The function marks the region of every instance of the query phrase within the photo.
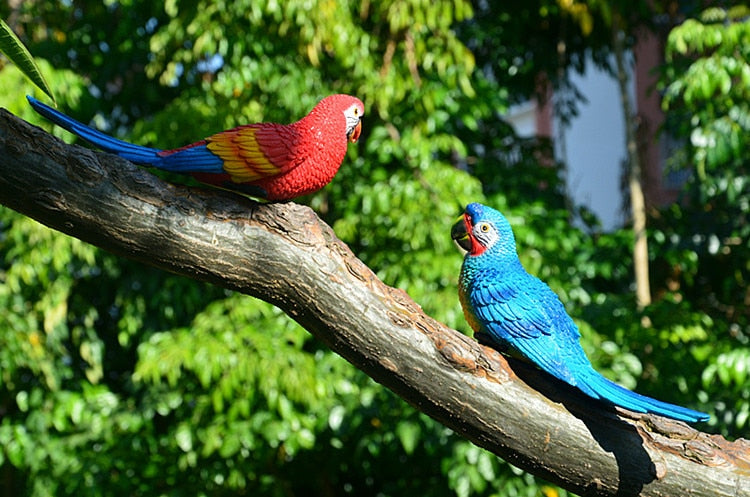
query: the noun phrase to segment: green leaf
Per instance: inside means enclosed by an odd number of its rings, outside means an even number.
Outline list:
[[[55,99],[40,70],[30,53],[4,20],[0,19],[0,49],[21,71],[29,79],[55,102]]]
[[[403,448],[407,454],[412,454],[416,447],[420,437],[421,433],[420,425],[412,422],[402,422],[397,425],[396,431]]]

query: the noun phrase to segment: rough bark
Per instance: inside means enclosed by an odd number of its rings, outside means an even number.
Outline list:
[[[528,366],[512,361],[428,317],[404,292],[384,285],[310,209],[293,203],[262,205],[229,193],[172,186],[120,158],[65,144],[0,109],[0,202],[51,227],[116,253],[189,277],[213,283],[272,302],[342,356],[424,412],[515,465],[582,495],[619,496],[750,496],[750,443],[744,440],[730,442],[675,421],[612,410],[595,403]]]

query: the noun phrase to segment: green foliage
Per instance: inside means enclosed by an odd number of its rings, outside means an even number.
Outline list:
[[[695,166],[698,179],[703,182],[709,181],[735,199],[740,192],[747,190],[742,182],[730,181],[723,186],[719,183],[727,177],[720,172],[729,164],[738,173],[744,173],[742,166],[747,160],[746,153],[750,128],[750,33],[750,10],[745,6],[728,11],[717,8],[706,10],[699,19],[689,19],[670,34],[666,48],[668,65],[665,70],[669,83],[665,89],[664,107],[671,111],[670,130],[680,137],[689,138],[688,158]],[[733,174],[732,179],[741,175]]]
[[[630,230],[601,234],[595,218],[568,200],[548,141],[517,138],[497,114],[534,91],[538,72],[546,72],[565,91],[567,69],[580,70],[588,48],[601,64],[610,39],[599,10],[544,1],[529,5],[458,1],[312,2],[174,0],[164,3],[129,0],[125,2],[20,2],[11,14],[0,4],[0,17],[16,20],[13,26],[37,57],[65,112],[110,132],[145,145],[179,146],[237,124],[259,120],[289,122],[305,114],[322,96],[336,91],[357,94],[366,104],[365,132],[331,185],[306,199],[353,250],[389,284],[406,290],[431,316],[468,333],[457,299],[455,283],[461,258],[448,233],[464,204],[480,200],[504,211],[514,225],[524,265],[557,290],[582,329],[584,345],[597,366],[610,377],[646,394],[714,412],[712,430],[735,435],[748,423],[747,312],[744,293],[748,256],[743,220],[747,210],[742,154],[732,149],[726,178],[716,152],[704,151],[705,174],[702,197],[664,211],[653,221],[656,303],[642,314],[637,312],[631,294]],[[407,495],[508,496],[567,495],[470,444],[411,407],[322,346],[279,311],[266,304],[118,258],[47,229],[6,209],[0,209],[0,346],[0,486],[16,495]],[[727,91],[725,82],[712,86],[719,107],[675,88],[669,115],[695,114],[702,134],[743,104],[739,77]],[[15,66],[0,67],[0,103],[35,123],[23,96],[33,91]],[[730,75],[731,50],[719,43],[708,50]],[[674,59],[670,81],[698,77]],[[563,38],[569,50],[561,59],[554,49]],[[692,166],[693,148],[677,156]]]
[[[713,8],[705,11],[696,19],[687,20],[670,34],[666,49],[667,64],[664,69],[664,107],[668,112],[667,131],[675,137],[678,147],[672,161],[672,168],[687,177],[682,204],[665,210],[655,219],[656,267],[672,299],[709,326],[711,337],[693,351],[694,358],[707,362],[702,374],[703,385],[716,405],[720,421],[725,424],[724,433],[739,434],[748,425],[747,389],[739,382],[747,369],[747,348],[750,335],[750,311],[746,289],[750,280],[750,255],[748,217],[750,213],[750,189],[747,182],[750,160],[750,106],[750,10],[743,5],[727,9]]]

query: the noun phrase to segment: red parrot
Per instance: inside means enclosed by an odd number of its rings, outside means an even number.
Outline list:
[[[364,105],[358,98],[338,93],[322,99],[307,116],[292,124],[260,123],[244,125],[218,133],[200,141],[173,150],[163,150],[131,144],[111,137],[79,122],[29,96],[30,105],[41,115],[99,148],[136,163],[151,166],[168,171],[189,174],[201,182],[272,201],[284,201],[317,191],[329,183],[337,172],[346,154],[348,142],[356,142],[361,134],[361,120],[364,114]]]

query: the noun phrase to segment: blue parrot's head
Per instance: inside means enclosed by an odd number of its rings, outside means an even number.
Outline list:
[[[472,256],[481,255],[488,251],[495,255],[516,255],[515,241],[511,226],[505,217],[496,210],[478,203],[471,203],[466,207],[463,217],[452,227],[451,236],[456,242]]]

